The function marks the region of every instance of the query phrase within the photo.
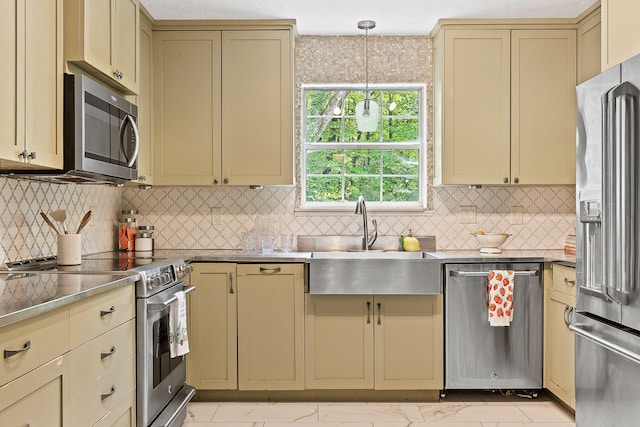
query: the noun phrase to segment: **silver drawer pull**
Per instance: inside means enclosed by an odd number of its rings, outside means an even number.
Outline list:
[[[29,340],[27,341],[26,341],[22,349],[14,350],[4,350],[4,359],[10,358],[11,357],[15,355],[26,351],[30,349],[31,345],[30,340]]]
[[[104,359],[116,353],[116,347],[114,346],[112,346],[110,350],[107,352],[101,352],[101,359]]]
[[[576,285],[576,281],[574,280],[570,280],[566,277],[564,277],[564,281],[565,285],[570,286],[574,286]]]
[[[116,393],[116,387],[117,386],[113,385],[110,390],[110,391],[106,393],[102,393],[101,395],[101,399],[103,400],[111,396]]]
[[[264,272],[266,273],[268,272],[273,273],[277,273],[281,272],[281,268],[280,267],[272,268],[268,268],[260,267],[260,272]]]
[[[452,270],[450,272],[450,276],[457,277],[488,277],[490,271],[462,271]],[[531,270],[517,271],[517,270],[513,272],[515,276],[539,276],[539,270],[537,269],[535,270]]]
[[[100,311],[100,315],[101,317],[114,313],[116,310],[115,306],[111,306],[108,310],[102,310]]]

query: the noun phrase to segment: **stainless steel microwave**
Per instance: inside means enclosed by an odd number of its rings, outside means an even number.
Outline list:
[[[118,183],[137,179],[139,140],[137,121],[138,107],[85,75],[75,74],[64,74],[64,125],[63,129],[64,145],[64,172],[71,180],[104,181]]]

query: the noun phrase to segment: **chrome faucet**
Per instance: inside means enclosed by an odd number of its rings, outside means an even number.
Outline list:
[[[366,251],[370,249],[375,242],[377,238],[377,222],[374,218],[372,221],[374,228],[374,234],[372,238],[369,238],[368,227],[367,213],[365,201],[363,196],[359,196],[356,203],[355,214],[362,215],[363,219],[364,237],[363,235],[362,249]]]

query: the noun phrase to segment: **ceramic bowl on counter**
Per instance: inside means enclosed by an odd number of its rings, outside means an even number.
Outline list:
[[[498,254],[503,252],[500,247],[507,239],[511,235],[502,232],[496,233],[471,233],[477,240],[481,247],[479,252],[483,254]]]

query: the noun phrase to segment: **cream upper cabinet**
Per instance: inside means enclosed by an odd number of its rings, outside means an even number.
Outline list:
[[[145,20],[141,19],[140,24],[140,67],[139,90],[137,100],[138,112],[137,122],[139,131],[140,143],[138,158],[138,183],[143,184],[153,184],[153,154],[152,147],[153,135],[152,131],[153,103],[153,33],[151,28]]]
[[[219,31],[155,31],[154,35],[153,134],[153,167],[154,183],[158,185],[210,185],[220,183],[221,169],[220,159],[221,149],[220,121],[221,117],[221,36]]]
[[[434,108],[436,116],[434,133],[435,141],[434,153],[435,157],[434,185],[451,184],[504,184],[503,178],[510,178],[510,31],[506,30],[445,30],[443,36],[435,40],[435,77],[434,92],[436,96]]]
[[[557,264],[552,264],[552,286],[545,285],[545,364],[544,373],[545,387],[570,407],[575,409],[575,377],[574,360],[575,356],[574,341],[574,334],[567,327],[569,312],[576,305],[575,290],[575,268],[568,267]]]
[[[237,270],[238,326],[238,385],[240,390],[304,390],[304,266],[300,264],[239,264]]]
[[[305,346],[306,388],[311,389],[355,389],[406,390],[417,389],[438,390],[443,387],[443,328],[441,296],[391,295],[387,296],[373,295],[307,295],[305,303]]]
[[[572,30],[513,30],[512,35],[511,88],[511,182],[518,184],[575,184],[575,120],[577,109],[575,97],[576,75],[576,32]]]
[[[138,90],[140,72],[138,63],[139,41],[139,5],[138,0],[65,0],[64,10],[65,14],[65,59],[93,73],[95,77],[100,79],[129,94],[136,94]]]
[[[293,183],[293,97],[292,57],[293,45],[291,30],[268,30],[206,31],[155,31],[154,37],[154,183],[160,185],[249,185],[253,184],[278,185]]]
[[[3,62],[5,70],[0,87],[5,95],[0,102],[0,169],[54,168],[59,170],[62,166],[62,134],[63,68],[62,51],[63,43],[62,12],[62,0],[28,1],[7,2],[7,8],[3,7],[3,13],[0,19],[0,34],[2,38],[2,45],[0,49],[0,58]]]
[[[191,293],[188,297],[190,317],[189,336],[191,352],[187,360],[187,382],[198,390],[229,389],[237,389],[237,300],[236,263],[194,263],[195,270],[191,275],[191,283],[197,287],[197,292]]]
[[[601,52],[601,70],[604,71],[619,63],[640,53],[640,28],[637,23],[640,22],[640,3],[636,0],[601,0],[602,27]]]
[[[580,22],[577,29],[577,85],[593,77],[601,72],[601,17],[600,8],[597,9],[586,15]]]
[[[525,30],[486,25],[479,29],[449,25],[436,31],[434,42],[434,114],[434,185],[458,184],[517,185],[571,184],[575,182],[575,136],[576,30],[541,29]]]
[[[222,36],[222,182],[234,185],[246,185],[257,184],[274,185],[293,184],[293,163],[292,44],[290,30],[266,30],[262,31],[223,31]]]

